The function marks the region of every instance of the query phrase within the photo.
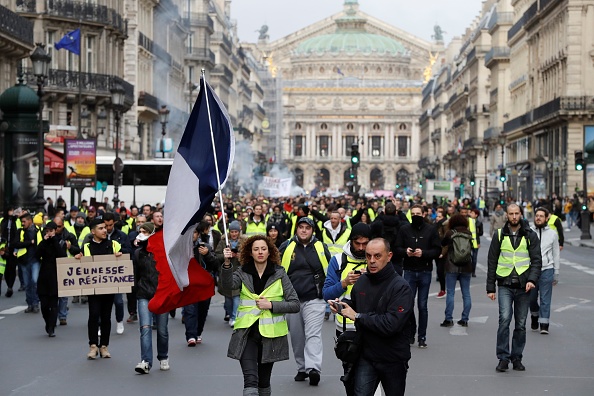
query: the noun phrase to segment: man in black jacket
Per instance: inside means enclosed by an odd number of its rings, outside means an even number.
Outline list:
[[[362,354],[355,368],[355,395],[373,395],[380,381],[387,395],[404,395],[408,365],[411,356],[408,336],[410,332],[410,317],[413,311],[414,296],[407,282],[395,272],[394,267],[390,263],[392,256],[389,243],[384,238],[376,238],[369,242],[366,248],[367,272],[361,276],[353,288],[350,302],[339,302],[342,306],[341,315],[355,321],[356,330],[362,334]],[[335,304],[331,309],[336,313]]]
[[[59,257],[73,257],[80,253],[81,251],[78,245],[77,237],[64,228],[64,220],[59,217],[55,217],[53,221],[56,226],[55,237],[58,241],[61,254]],[[68,297],[59,297],[59,303],[58,318],[61,326],[67,325],[68,305]]]
[[[410,284],[413,295],[417,295],[417,302],[419,314],[418,333],[418,348],[427,348],[426,339],[426,332],[428,320],[428,312],[427,305],[432,276],[433,260],[439,257],[441,250],[440,240],[436,227],[424,221],[422,205],[412,205],[411,210],[412,223],[402,225],[397,235],[395,247],[395,254],[397,258],[403,258],[404,279]],[[411,344],[414,344],[414,335],[416,331],[416,321],[411,333]]]
[[[33,223],[32,216],[28,213],[19,216],[22,226],[15,241],[13,241],[13,246],[15,250],[19,267],[22,269],[23,281],[26,292],[26,296],[27,308],[24,313],[39,313],[39,299],[37,293],[37,282],[39,274],[40,266],[39,260],[35,256],[38,239],[37,235],[38,231],[36,227]]]
[[[513,369],[519,371],[526,370],[521,361],[526,339],[526,330],[525,326],[530,304],[530,290],[538,284],[542,263],[540,240],[536,234],[522,218],[520,207],[515,204],[510,204],[507,208],[507,214],[508,220],[503,228],[494,234],[489,251],[486,289],[488,297],[492,300],[496,300],[496,281],[499,288],[499,325],[497,333],[497,347],[496,351],[499,362],[496,371],[503,372],[508,370],[509,360],[513,365]],[[515,318],[515,328],[513,334],[511,352],[509,346],[509,330],[512,314]]]

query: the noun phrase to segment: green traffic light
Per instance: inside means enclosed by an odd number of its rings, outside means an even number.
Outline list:
[[[470,183],[471,186],[475,186],[475,182],[473,179]]]
[[[353,156],[351,159],[352,163],[354,164],[358,164],[359,162],[359,158],[357,156]]]
[[[396,188],[399,189],[400,188],[400,184],[396,184]]]
[[[581,164],[576,164],[575,168],[576,168],[577,171],[582,171],[583,169],[583,165]]]
[[[582,209],[583,211],[587,210],[587,206],[586,205],[582,205]]]

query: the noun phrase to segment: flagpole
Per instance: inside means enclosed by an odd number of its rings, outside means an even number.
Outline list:
[[[222,195],[221,187],[216,148],[214,138],[210,109],[208,94],[208,91],[206,87],[205,69],[201,69],[201,74],[203,83],[203,87],[206,100],[207,109],[209,124],[212,145],[214,158],[215,168],[218,186],[218,193],[220,202],[223,224],[225,239],[228,247],[230,246],[228,238],[228,235],[225,217],[225,213]]]

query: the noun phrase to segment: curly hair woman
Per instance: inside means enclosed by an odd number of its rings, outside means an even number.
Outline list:
[[[226,289],[240,289],[240,303],[237,317],[228,350],[228,357],[239,360],[244,376],[243,396],[266,396],[271,394],[270,380],[274,362],[290,359],[287,336],[288,326],[284,314],[299,312],[300,304],[296,293],[285,271],[280,265],[280,255],[278,250],[265,235],[255,235],[244,241],[240,250],[240,269],[234,272],[230,262],[232,255],[231,248],[224,249],[225,261],[221,268],[222,283]]]

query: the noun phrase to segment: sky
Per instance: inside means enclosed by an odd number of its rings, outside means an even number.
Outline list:
[[[366,13],[423,39],[431,41],[436,22],[445,31],[444,38],[446,44],[455,36],[461,36],[480,11],[482,0],[359,0],[360,10]],[[271,41],[281,38],[300,29],[339,12],[343,9],[344,0],[232,0],[231,7],[231,18],[237,20],[239,37],[240,41],[257,42],[258,36],[257,32],[265,23],[269,28],[268,32]]]

